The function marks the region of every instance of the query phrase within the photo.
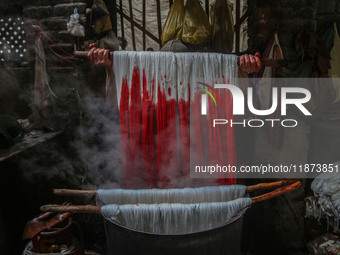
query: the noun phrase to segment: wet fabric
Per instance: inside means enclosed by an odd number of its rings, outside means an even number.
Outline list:
[[[224,185],[222,186],[215,186],[195,188],[171,189],[142,189],[138,190],[122,189],[118,189],[106,190],[102,189],[97,191],[97,198],[105,204],[137,204],[142,203],[142,204],[165,203],[192,203],[215,202],[225,202],[246,196],[246,186],[240,185]]]
[[[161,52],[126,52],[122,51],[114,54],[114,69],[119,110],[120,114],[122,166],[122,183],[124,188],[159,187],[176,187],[182,182],[189,181],[190,167],[191,161],[201,165],[205,163],[225,165],[229,164],[234,165],[236,157],[234,130],[230,126],[214,128],[206,122],[202,124],[201,107],[201,96],[204,92],[201,88],[211,89],[217,83],[229,83],[234,84],[237,76],[237,56],[212,53],[183,53]],[[220,104],[218,108],[212,100],[208,100],[208,116],[204,119],[211,121],[218,117],[232,119],[232,102],[230,92],[223,90],[220,94]],[[234,184],[235,180],[232,175],[219,180],[219,184]]]
[[[213,229],[221,226],[225,224],[235,216],[242,210],[250,206],[252,202],[251,198],[239,198],[233,201],[225,202],[202,203],[192,204],[171,203],[153,204],[132,204],[118,205],[116,204],[106,205],[101,208],[101,212],[106,219],[114,223],[117,223],[128,228],[139,231],[156,234],[165,234],[169,235],[178,234],[185,234],[198,232]]]

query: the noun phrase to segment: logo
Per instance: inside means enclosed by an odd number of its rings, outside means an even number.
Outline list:
[[[287,109],[289,105],[293,105],[299,109],[305,116],[310,116],[312,115],[303,104],[307,103],[311,99],[311,95],[310,91],[304,88],[296,87],[284,87],[280,88],[280,98],[279,95],[279,89],[275,87],[272,88],[271,94],[272,96],[271,101],[272,103],[269,109],[255,109],[254,103],[253,88],[248,86],[247,93],[247,106],[250,113],[259,116],[268,116],[274,113],[278,108],[279,98],[281,103],[280,108],[282,117],[287,115]],[[199,83],[209,88],[218,98],[222,106],[222,103],[219,95],[215,89],[226,89],[230,91],[233,101],[233,115],[245,115],[245,96],[242,90],[237,86],[229,84],[215,84],[214,88],[204,83]],[[246,127],[246,121],[249,127],[262,127],[265,121],[271,122],[273,128],[275,121],[280,121],[282,126],[287,127],[295,127],[298,121],[291,119],[282,120],[278,119],[256,119],[244,120],[241,122],[233,122],[233,120],[219,119],[213,119],[213,126],[230,123],[230,125],[240,124]],[[202,90],[206,92],[207,94],[201,94],[201,115],[207,115],[207,95],[208,94],[213,100],[216,107],[217,105],[215,98],[208,90],[200,88]],[[292,125],[287,125],[287,122],[295,123]],[[294,99],[289,97],[294,94]],[[257,122],[257,125],[251,124]]]
[[[211,97],[214,102],[215,106],[217,106],[216,100],[215,99],[211,92],[210,92],[206,89],[202,88],[198,88],[201,90],[205,92],[208,93],[207,94],[203,94],[201,96],[202,103],[201,112],[202,115],[206,115],[207,113],[207,95],[208,94]],[[222,106],[222,102],[220,97],[217,91],[211,86],[207,84],[201,82],[197,82],[197,83],[207,87],[208,88],[215,94],[219,101],[221,106]]]

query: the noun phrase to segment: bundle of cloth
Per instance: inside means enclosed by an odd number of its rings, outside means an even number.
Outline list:
[[[324,215],[327,217],[334,217],[338,221],[340,218],[340,174],[334,169],[333,172],[329,172],[323,173],[316,177],[312,183],[311,188],[313,191],[318,203],[320,212],[316,214],[320,216]],[[338,166],[340,166],[340,162],[333,164]],[[335,224],[336,232],[339,224]]]
[[[107,190],[98,190],[97,193],[99,204],[106,204],[101,207],[101,214],[110,222],[124,226],[130,229],[156,234],[186,234],[209,230],[226,224],[231,220],[238,216],[241,211],[249,207],[252,202],[252,198],[246,197],[246,186],[238,185],[232,185],[230,186],[223,186],[177,189],[156,189],[134,190],[123,189]]]
[[[164,188],[184,186],[187,184],[180,185],[181,182],[190,181],[190,168],[194,165],[235,165],[236,153],[233,128],[227,125],[212,128],[212,119],[232,119],[232,99],[229,90],[214,90],[214,84],[228,83],[235,84],[238,75],[237,56],[214,53],[184,53],[162,52],[141,52],[122,51],[114,53],[114,70],[117,95],[120,114],[122,174],[122,183],[124,188]],[[206,93],[219,99],[208,100],[208,109],[207,116],[201,116],[201,95]],[[220,184],[235,184],[235,178],[231,175],[222,177],[215,175]]]

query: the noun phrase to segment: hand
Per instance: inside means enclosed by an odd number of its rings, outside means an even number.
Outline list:
[[[260,68],[261,70],[262,64],[260,58],[260,54],[256,52],[255,56],[246,54],[241,56],[240,59],[240,65],[239,67],[241,71],[249,73],[254,73],[259,72]]]
[[[97,48],[97,44],[89,44],[90,50],[87,56],[89,61],[92,65],[100,66],[104,66],[108,68],[111,68],[113,63],[112,64],[112,60],[109,57],[110,51],[106,49]]]

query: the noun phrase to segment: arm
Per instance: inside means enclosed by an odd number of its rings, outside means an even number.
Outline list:
[[[110,51],[106,49],[97,48],[97,44],[91,44],[90,47],[90,51],[89,51],[87,56],[89,61],[92,65],[98,66],[102,66],[106,68],[106,96],[109,102],[113,104],[114,96],[113,90],[114,86],[114,80],[113,63],[111,59],[109,57]]]

